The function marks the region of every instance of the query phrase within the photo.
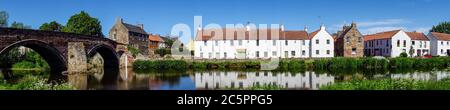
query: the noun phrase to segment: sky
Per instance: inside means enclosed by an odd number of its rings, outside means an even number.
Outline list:
[[[403,29],[407,31],[412,31],[427,32],[432,26],[444,21],[450,21],[450,0],[0,0],[0,9],[9,13],[9,23],[15,21],[22,22],[36,29],[45,22],[56,21],[62,24],[66,24],[71,15],[84,11],[88,12],[93,17],[98,18],[101,22],[103,34],[107,37],[110,28],[114,25],[116,18],[120,17],[124,19],[124,22],[131,24],[143,24],[146,31],[153,34],[169,35],[174,25],[180,23],[187,24],[193,32],[197,26],[194,26],[194,16],[202,16],[202,22],[203,26],[214,23],[224,26],[227,24],[244,24],[248,22],[256,24],[283,24],[286,30],[303,30],[306,25],[309,29],[309,31],[313,31],[324,25],[329,33],[334,33],[342,28],[342,24],[348,24],[352,22],[356,22],[360,31],[364,34],[371,34],[384,31],[399,29]],[[182,41],[186,42],[187,38],[182,38]]]

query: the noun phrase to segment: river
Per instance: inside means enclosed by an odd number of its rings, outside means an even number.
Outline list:
[[[341,74],[326,72],[313,71],[291,72],[252,71],[248,72],[238,71],[188,71],[181,73],[139,73],[135,72],[130,68],[126,68],[119,71],[106,71],[102,69],[97,69],[93,71],[83,74],[68,75],[69,82],[81,90],[215,90],[232,89],[249,88],[256,85],[276,85],[283,88],[295,90],[318,90],[321,86],[328,85],[338,82],[348,81],[354,79],[371,80],[381,78],[387,78],[396,79],[400,78],[422,80],[439,80],[450,77],[450,71],[410,71],[373,73],[357,72]],[[12,71],[13,75],[35,74],[40,75],[45,75],[49,73],[32,71]]]

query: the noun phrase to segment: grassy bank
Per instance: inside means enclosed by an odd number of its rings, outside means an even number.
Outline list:
[[[376,80],[357,80],[346,82],[338,83],[328,86],[324,86],[319,89],[323,90],[450,90],[450,79],[445,79],[438,81],[424,81],[408,79],[380,79]]]
[[[59,84],[52,84],[48,83],[44,80],[43,79],[45,78],[41,78],[36,76],[25,76],[25,77],[19,80],[18,82],[14,83],[8,83],[4,80],[1,80],[0,83],[0,90],[75,90],[75,87],[74,87],[67,83]]]
[[[293,71],[316,70],[328,70],[332,71],[341,70],[354,70],[375,69],[379,70],[398,69],[409,69],[413,68],[420,69],[444,69],[450,67],[450,57],[438,57],[426,59],[418,58],[391,58],[387,59],[365,58],[346,58],[336,57],[338,58],[316,59],[286,59],[280,60],[278,67],[275,71]],[[230,60],[211,60],[193,61],[193,62],[181,60],[157,60],[155,61],[136,61],[133,66],[135,70],[139,71],[140,70],[150,71],[151,70],[174,70],[183,71],[187,69],[198,70],[209,70],[213,69],[222,70],[258,70],[261,68],[260,64],[268,61],[262,60],[236,60],[238,61]]]

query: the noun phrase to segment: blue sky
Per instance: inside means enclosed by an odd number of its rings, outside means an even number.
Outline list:
[[[298,30],[308,26],[311,31],[317,29],[321,24],[325,25],[330,33],[335,33],[345,23],[358,22],[360,31],[366,34],[395,29],[404,29],[408,31],[426,31],[438,23],[444,21],[450,21],[450,0],[207,0],[99,0],[0,0],[0,10],[7,11],[10,15],[9,22],[18,21],[30,25],[34,28],[38,28],[42,23],[55,20],[65,25],[70,16],[83,10],[87,12],[94,17],[99,18],[103,27],[103,33],[107,35],[114,22],[117,17],[123,17],[125,22],[132,24],[143,23],[146,31],[152,33],[166,35],[170,33],[172,26],[178,23],[184,23],[189,25],[193,29],[194,16],[203,16],[203,25],[211,23],[216,23],[221,25],[243,23],[249,22],[257,24],[284,24],[287,30]]]

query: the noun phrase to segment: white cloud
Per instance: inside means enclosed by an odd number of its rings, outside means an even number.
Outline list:
[[[370,28],[364,29],[360,29],[361,33],[365,35],[369,34],[373,34],[381,32],[396,30],[401,29],[406,30],[406,28],[404,27],[372,27]]]
[[[375,26],[390,25],[400,24],[409,23],[409,21],[402,19],[385,19],[383,20],[371,21],[361,22],[357,22],[358,26],[361,27],[370,27]]]

